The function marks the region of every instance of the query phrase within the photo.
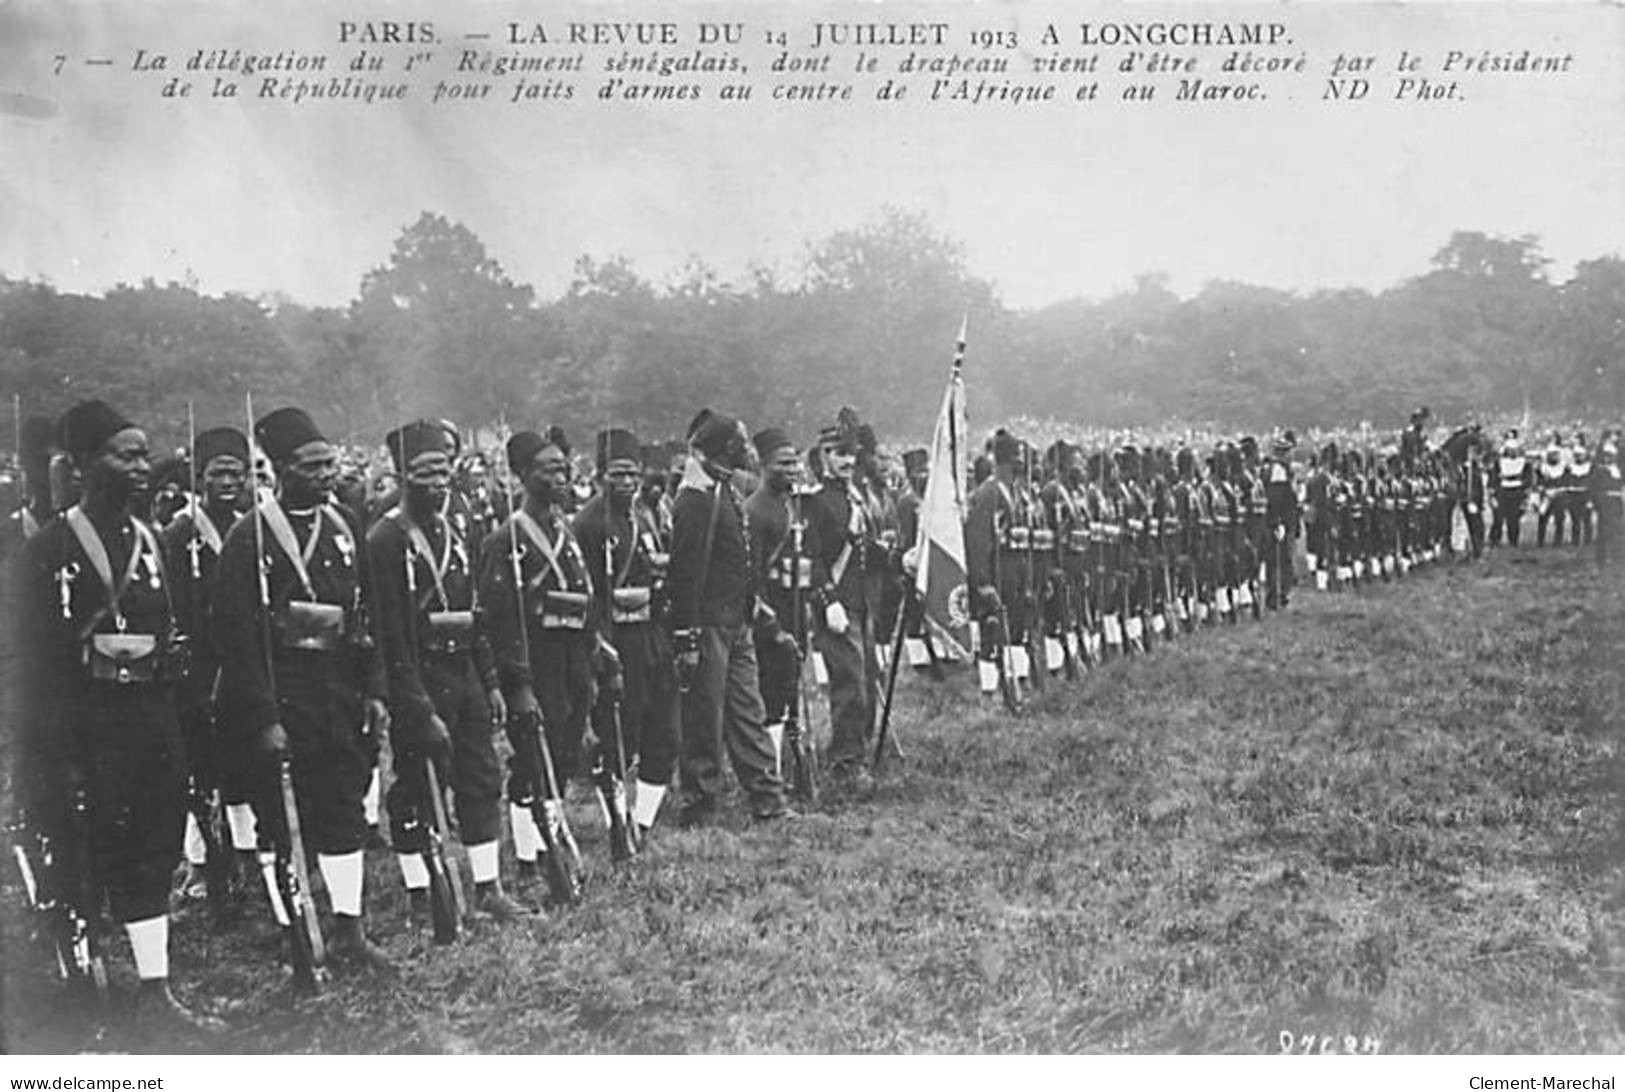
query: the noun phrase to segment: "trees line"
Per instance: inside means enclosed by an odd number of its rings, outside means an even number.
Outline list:
[[[606,423],[628,424],[650,438],[676,435],[699,405],[714,405],[806,436],[844,404],[855,405],[890,438],[927,435],[961,315],[971,315],[967,392],[977,426],[1022,413],[1116,428],[1144,427],[1171,418],[1249,429],[1399,422],[1419,403],[1444,422],[1523,409],[1617,419],[1625,409],[1625,259],[1611,255],[1580,262],[1567,282],[1553,282],[1537,238],[1455,232],[1418,275],[1381,292],[1347,289],[1300,294],[1224,280],[1182,300],[1159,274],[1140,275],[1132,289],[1103,300],[1072,300],[1030,311],[1004,307],[993,285],[966,268],[962,248],[917,215],[888,209],[875,220],[810,245],[801,267],[788,276],[758,269],[737,284],[696,263],[657,283],[620,258],[577,260],[570,288],[551,301],[513,280],[471,231],[429,211],[401,232],[387,261],[363,275],[354,301],[340,309],[232,294],[207,296],[182,283],[121,285],[99,296],[64,293],[42,282],[0,277],[0,391],[20,394],[28,412],[55,413],[82,397],[105,397],[170,441],[190,399],[201,421],[235,420],[245,388],[266,406],[285,399],[310,407],[335,434],[372,439],[403,418],[430,413],[473,425],[498,418],[561,423],[584,432]]]

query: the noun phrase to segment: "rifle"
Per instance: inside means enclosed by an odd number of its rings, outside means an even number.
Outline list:
[[[1036,696],[1044,692],[1048,666],[1047,650],[1044,638],[1042,601],[1037,581],[1036,551],[1031,456],[1031,446],[1023,444],[1023,485],[1025,501],[1022,512],[1026,543],[1024,554],[1025,577],[1023,606],[1027,616],[1024,629],[1028,662],[1029,684]]]
[[[997,505],[995,503],[992,566],[993,584],[996,598],[995,617],[996,631],[989,642],[995,656],[999,692],[1007,710],[1013,714],[1020,714],[1022,703],[1018,682],[1014,676],[1013,666],[1010,661],[1009,640],[1010,631],[1008,609],[999,590],[1002,585],[1002,548]],[[988,627],[984,624],[984,633]]]
[[[591,776],[608,821],[611,859],[618,862],[632,859],[639,850],[636,829],[629,810],[626,788],[629,764],[626,755],[621,707],[624,690],[624,675],[618,657],[605,654],[600,657],[603,664],[599,678],[602,718],[612,729],[614,750],[612,759],[606,759],[601,740]],[[614,623],[615,537],[608,532],[611,513],[610,494],[606,484],[603,502],[605,521],[603,603],[606,634],[601,631],[598,638],[611,652]],[[629,563],[638,546],[636,514],[628,508],[632,534],[629,541]]]
[[[220,802],[218,792],[199,784],[198,766],[195,761],[189,781],[189,804],[205,845],[205,878],[208,903],[217,922],[225,915],[230,894],[230,860],[220,832]],[[199,497],[194,403],[187,401],[189,496],[191,510],[189,554],[191,561],[192,586],[190,600],[192,618],[189,636],[196,649],[202,635],[202,602],[201,535],[198,525]],[[216,749],[211,686],[210,699],[202,711],[203,723],[199,727],[206,753],[212,760]],[[197,668],[195,659],[189,663],[188,675]]]
[[[422,855],[430,880],[430,898],[434,941],[439,944],[450,944],[456,940],[467,911],[467,902],[460,872],[453,861],[446,856],[445,847],[449,840],[449,826],[433,756],[424,755],[426,792],[430,798],[433,822],[425,832],[425,846]]]
[[[913,582],[905,584],[904,598],[897,615],[891,645],[891,654],[888,662],[883,707],[878,728],[873,763],[876,773],[883,772],[887,753],[887,743],[891,743],[891,750],[899,760],[905,757],[895,734],[889,732],[890,718],[899,666],[902,656],[906,628],[905,620],[915,594]]]
[[[300,821],[289,753],[284,749],[276,754],[279,792],[288,838],[288,847],[277,846],[274,869],[277,920],[285,919],[290,930],[290,950],[295,983],[302,989],[316,993],[324,976],[325,947],[314,902],[310,895],[310,876]],[[274,698],[276,690],[270,614],[272,610],[257,482],[250,482],[254,492],[253,525],[261,629],[267,685]],[[251,393],[244,394],[249,437],[253,435],[254,421]]]
[[[1080,672],[1078,660],[1084,653],[1076,629],[1076,608],[1072,583],[1066,571],[1066,552],[1068,547],[1062,536],[1071,534],[1076,514],[1064,531],[1059,525],[1062,521],[1054,517],[1049,521],[1055,525],[1055,543],[1051,561],[1052,573],[1059,574],[1061,579],[1060,592],[1061,615],[1060,624],[1064,676],[1068,682],[1076,682]],[[1066,488],[1058,471],[1055,486],[1058,492]],[[1070,506],[1070,494],[1066,494]]]
[[[543,870],[555,902],[568,904],[578,901],[582,893],[581,860],[569,827],[549,748],[540,716],[513,710],[514,736],[526,751],[534,774],[540,783],[531,786],[528,804],[542,840],[546,862]],[[527,619],[524,600],[524,582],[517,537],[517,511],[524,498],[519,498],[511,507],[508,519],[509,555],[516,607],[516,625],[522,658],[528,670],[531,661]],[[504,492],[512,498],[511,483],[504,472]],[[500,427],[506,434],[505,414]]]
[[[800,496],[792,485],[789,508],[789,532],[791,548],[791,634],[795,647],[792,657],[795,693],[786,711],[784,726],[784,741],[791,755],[793,791],[811,806],[817,803],[819,788],[819,774],[811,724],[803,718],[803,708],[809,701],[803,678],[803,664],[808,636],[803,588],[804,540],[805,524],[802,518]]]
[[[73,865],[58,859],[54,842],[45,833],[31,827],[25,814],[19,814],[9,827],[14,865],[33,918],[50,938],[59,974],[74,990],[87,994],[97,1005],[107,1001],[108,981],[101,946],[91,918],[95,890],[90,872],[88,805],[83,789],[74,794],[69,811]],[[71,871],[72,879],[64,878]]]

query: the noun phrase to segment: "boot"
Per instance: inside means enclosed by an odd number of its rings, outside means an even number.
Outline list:
[[[180,1002],[172,993],[168,978],[144,980],[140,985],[135,1014],[138,1026],[143,1037],[156,1037],[159,1041],[150,1045],[162,1045],[165,1039],[219,1035],[227,1030],[226,1024],[218,1018],[193,1011]]]
[[[372,973],[393,974],[396,970],[395,964],[385,952],[374,944],[365,934],[360,916],[335,915],[332,938],[328,946],[329,955],[337,960],[351,962]]]
[[[500,923],[506,924],[535,917],[538,912],[510,897],[502,888],[499,881],[494,880],[476,885],[474,904],[475,911],[489,916]]]

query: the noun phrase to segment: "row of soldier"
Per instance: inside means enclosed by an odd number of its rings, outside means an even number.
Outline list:
[[[239,880],[262,877],[296,965],[327,956],[387,973],[392,964],[362,928],[368,785],[388,733],[391,839],[414,902],[432,886],[432,846],[446,834],[439,784],[449,788],[474,884],[473,910],[507,922],[532,915],[537,904],[510,896],[500,880],[501,800],[507,799],[519,882],[544,875],[552,898],[569,898],[581,864],[564,808],[568,785],[588,778],[600,792],[616,857],[636,853],[681,765],[679,822],[700,826],[720,819],[730,761],[755,822],[791,819],[782,775],[783,725],[800,715],[800,670],[814,641],[829,669],[834,737],[826,758],[837,781],[859,783],[874,715],[874,687],[852,684],[852,671],[871,674],[876,594],[897,557],[870,475],[853,475],[873,436],[849,417],[824,432],[817,455],[827,483],[807,489],[801,451],[776,429],[749,438],[741,422],[706,410],[695,419],[678,479],[645,474],[644,449],[630,432],[610,428],[597,436],[597,490],[583,505],[571,482],[571,445],[559,429],[510,436],[498,489],[452,488],[459,432],[442,421],[414,421],[385,437],[401,488],[367,520],[337,500],[338,454],[305,411],[286,407],[253,422],[254,443],[270,462],[275,491],[258,488],[249,438],[231,427],[208,428],[190,444],[191,494],[169,519],[153,521],[152,459],[145,431],[101,401],[77,405],[57,423],[57,443],[73,465],[77,503],[42,517],[19,558],[21,696],[14,789],[26,817],[13,834],[84,885],[56,876],[50,896],[77,907],[80,934],[102,900],[130,937],[144,1019],[199,1030],[218,1023],[183,1006],[168,985],[168,888],[191,801],[195,828],[208,833],[221,806],[228,831],[215,856],[237,864]],[[310,902],[302,849],[312,852],[332,909],[331,933],[301,930]],[[740,496],[755,466],[761,487]]]
[[[777,428],[750,435],[740,421],[703,410],[676,459],[618,428],[597,435],[594,488],[582,494],[568,438],[558,429],[509,436],[494,479],[446,421],[415,421],[384,438],[398,488],[342,504],[338,452],[302,410],[283,408],[253,424],[277,488],[260,491],[248,437],[229,427],[195,435],[179,507],[157,505],[145,433],[103,403],[84,403],[61,418],[56,439],[76,469],[81,499],[57,517],[41,508],[23,559],[21,778],[31,828],[59,848],[82,844],[113,916],[126,925],[143,988],[143,1012],[190,1027],[214,1023],[182,1006],[167,986],[167,897],[189,799],[200,834],[222,807],[230,842],[215,854],[264,882],[279,917],[296,937],[291,842],[311,846],[333,911],[330,945],[335,958],[387,970],[389,961],[362,929],[366,798],[388,733],[390,840],[414,904],[430,901],[446,786],[474,882],[473,910],[509,922],[537,911],[528,889],[511,896],[500,881],[504,798],[520,887],[547,877],[553,899],[567,898],[579,859],[563,805],[571,782],[589,782],[600,796],[614,855],[633,856],[675,783],[681,823],[716,822],[726,793],[725,755],[755,820],[791,818],[785,780],[810,795],[820,763],[840,789],[864,792],[883,704],[880,666],[905,641],[932,660],[948,651],[906,592],[927,469],[923,450],[905,454],[906,485],[891,489],[872,431],[847,410],[805,452]],[[1447,548],[1457,502],[1471,530],[1495,478],[1479,468],[1479,444],[1377,462],[1330,448],[1315,455],[1300,494],[1287,432],[1264,453],[1251,437],[1204,452],[1128,447],[1089,453],[1062,441],[1040,453],[1001,429],[978,464],[965,527],[967,598],[985,689],[1019,695],[1020,685],[1138,651],[1200,625],[1287,605],[1300,526],[1317,579],[1348,580]],[[816,662],[827,685],[831,741],[822,756],[810,746],[809,666]]]

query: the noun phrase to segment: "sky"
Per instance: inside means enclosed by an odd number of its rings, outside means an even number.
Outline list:
[[[1109,294],[1156,270],[1184,295],[1217,278],[1303,291],[1354,286],[1377,290],[1419,273],[1455,229],[1538,236],[1559,280],[1579,261],[1625,251],[1625,7],[1585,3],[1130,4],[1048,6],[991,2],[754,4],[581,2],[562,5],[434,2],[337,8],[312,2],[91,4],[70,0],[0,0],[0,275],[46,279],[65,291],[100,292],[121,281],[188,279],[208,293],[276,294],[309,304],[342,305],[424,209],[470,227],[510,275],[550,298],[565,290],[578,257],[626,256],[645,277],[663,278],[696,259],[735,279],[756,262],[790,273],[813,242],[874,220],[887,205],[923,214],[1015,308]],[[620,48],[588,48],[574,101],[509,103],[501,80],[488,101],[431,105],[426,98],[462,49],[504,47],[506,22],[542,23],[554,40],[531,55],[583,53],[561,41],[568,23],[641,20],[676,22],[681,43],[662,52],[690,56],[697,22],[742,21],[755,96],[748,104],[599,102],[597,65]],[[1032,83],[1031,57],[1100,55],[1096,75],[1052,77],[1066,102],[952,104],[873,101],[871,78],[845,75],[855,49],[832,49],[831,74],[804,82],[854,83],[855,102],[776,104],[763,93],[773,82],[768,30],[784,30],[793,55],[818,57],[809,39],[815,22],[947,22],[951,44],[936,53],[1006,57],[1016,71],[990,79]],[[160,98],[164,73],[131,70],[136,49],[167,54],[173,75],[197,48],[327,53],[337,72],[359,46],[339,43],[340,21],[377,22],[433,21],[433,58],[411,78],[395,74],[415,46],[377,46],[392,70],[369,79],[414,81],[405,104]],[[1150,104],[1120,102],[1119,49],[1080,44],[1081,22],[1100,27],[1150,23],[1282,23],[1288,42],[1253,53],[1306,62],[1304,76],[1227,77],[1214,70],[1230,49],[1165,47],[1164,52],[1195,58],[1209,80],[1259,81],[1267,101],[1174,103],[1168,77]],[[1395,99],[1395,63],[1402,48],[1433,65],[1447,53],[1573,55],[1565,74],[1456,74],[1457,100]],[[1327,70],[1338,53],[1375,59],[1365,100],[1324,102]],[[978,50],[967,40],[974,28],[1016,34],[1015,49]],[[1096,101],[1069,101],[1076,86],[1099,80]],[[889,66],[908,49],[874,49]],[[1046,24],[1055,24],[1061,45],[1042,44]]]

